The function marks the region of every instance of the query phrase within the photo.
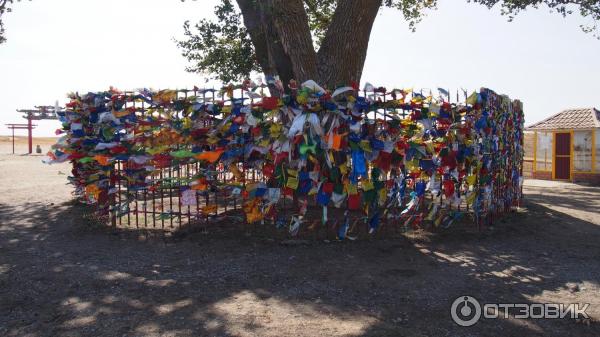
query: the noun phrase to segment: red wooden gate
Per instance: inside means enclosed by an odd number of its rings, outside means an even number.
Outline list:
[[[570,176],[571,168],[571,133],[555,133],[555,158],[554,169],[555,179],[563,179],[567,180],[571,178]]]

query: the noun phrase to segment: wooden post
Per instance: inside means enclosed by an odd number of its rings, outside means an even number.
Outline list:
[[[28,153],[31,154],[32,154],[32,121],[31,117],[29,117],[27,118],[28,122],[27,124],[28,126]]]

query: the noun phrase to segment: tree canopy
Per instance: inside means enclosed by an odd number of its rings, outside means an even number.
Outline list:
[[[249,77],[252,71],[263,72],[268,78],[279,77],[284,84],[291,79],[302,80],[313,79],[329,87],[360,80],[368,47],[371,29],[381,7],[398,11],[413,30],[427,12],[437,8],[438,0],[235,0],[222,0],[215,6],[213,19],[203,19],[196,23],[184,22],[184,38],[176,42],[190,64],[185,70],[207,75],[225,82],[239,81]],[[582,26],[583,30],[600,38],[598,23],[600,19],[600,0],[466,0],[489,8],[500,6],[503,14],[511,20],[520,12],[529,8],[545,7],[558,14],[564,16],[577,12],[590,20],[590,24]],[[0,0],[0,44],[6,41],[3,19],[17,0]]]
[[[237,6],[230,0],[222,0],[214,9],[214,19],[203,19],[193,25],[188,22],[184,23],[184,38],[176,42],[190,63],[187,71],[205,74],[224,82],[239,81],[249,76],[252,71],[261,71],[268,75],[278,75],[284,82],[292,78],[300,80],[313,78],[331,86],[338,83],[360,80],[371,28],[379,9],[383,7],[398,11],[408,23],[412,31],[428,11],[437,9],[437,0],[237,0]],[[590,24],[581,28],[586,32],[592,32],[599,37],[597,23],[600,19],[600,1],[580,0],[466,0],[490,8],[500,5],[502,14],[512,20],[520,11],[543,6],[564,17],[577,11],[584,17],[590,18]],[[307,47],[311,50],[298,50]],[[339,46],[345,46],[341,52]]]

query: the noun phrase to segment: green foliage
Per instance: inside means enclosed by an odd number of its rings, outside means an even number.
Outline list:
[[[187,71],[211,75],[215,75],[218,80],[225,82],[236,82],[248,77],[251,71],[260,71],[256,58],[253,45],[246,29],[243,25],[241,14],[234,6],[230,0],[223,0],[215,9],[216,21],[203,19],[192,27],[189,22],[185,21],[184,28],[185,39],[176,43],[182,51],[183,56],[192,64],[186,68]]]
[[[427,9],[435,9],[437,5],[437,0],[384,0],[384,6],[397,9],[402,13],[405,19],[409,24],[412,31],[415,31],[417,22],[418,24],[425,14]]]
[[[521,11],[529,7],[538,8],[542,5],[544,5],[560,15],[565,16],[572,14],[577,9],[582,17],[589,18],[591,22],[587,25],[581,25],[582,30],[587,33],[594,33],[594,36],[600,39],[600,34],[598,24],[600,20],[600,1],[596,0],[467,0],[467,1],[481,4],[491,8],[499,3],[502,10],[502,14],[508,16],[510,21]]]
[[[337,1],[335,0],[304,0],[305,9],[308,17],[308,23],[313,36],[315,47],[318,48],[324,38],[334,13]]]

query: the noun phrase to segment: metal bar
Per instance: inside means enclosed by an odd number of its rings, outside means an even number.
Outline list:
[[[123,225],[122,224],[122,218],[120,213],[121,205],[121,196],[122,190],[121,192],[122,187],[121,178],[121,161],[117,161],[118,168],[117,171],[117,179],[118,185],[117,189],[118,197],[118,204],[116,210],[117,213],[119,226]]]
[[[172,190],[173,179],[172,168],[168,168],[167,173],[168,171],[169,183],[169,215],[170,227],[173,228],[173,218],[171,213],[173,212],[173,188]]]
[[[164,176],[163,171],[165,171],[161,168],[159,172],[160,176],[159,175],[160,190],[159,188],[160,196],[160,201],[161,199],[160,208],[161,210],[164,214],[164,192],[162,188],[162,185],[164,181]],[[164,229],[165,223],[163,214],[162,213],[160,217],[161,223],[161,228]]]
[[[136,228],[139,228],[139,224],[138,207],[138,198],[139,200],[138,194],[138,190],[136,187],[135,192],[135,196],[134,200],[135,208],[135,224]],[[135,110],[136,106],[136,102],[134,98],[133,103],[133,107]],[[133,132],[133,134],[135,138],[135,127]],[[137,171],[137,166],[136,169]]]

